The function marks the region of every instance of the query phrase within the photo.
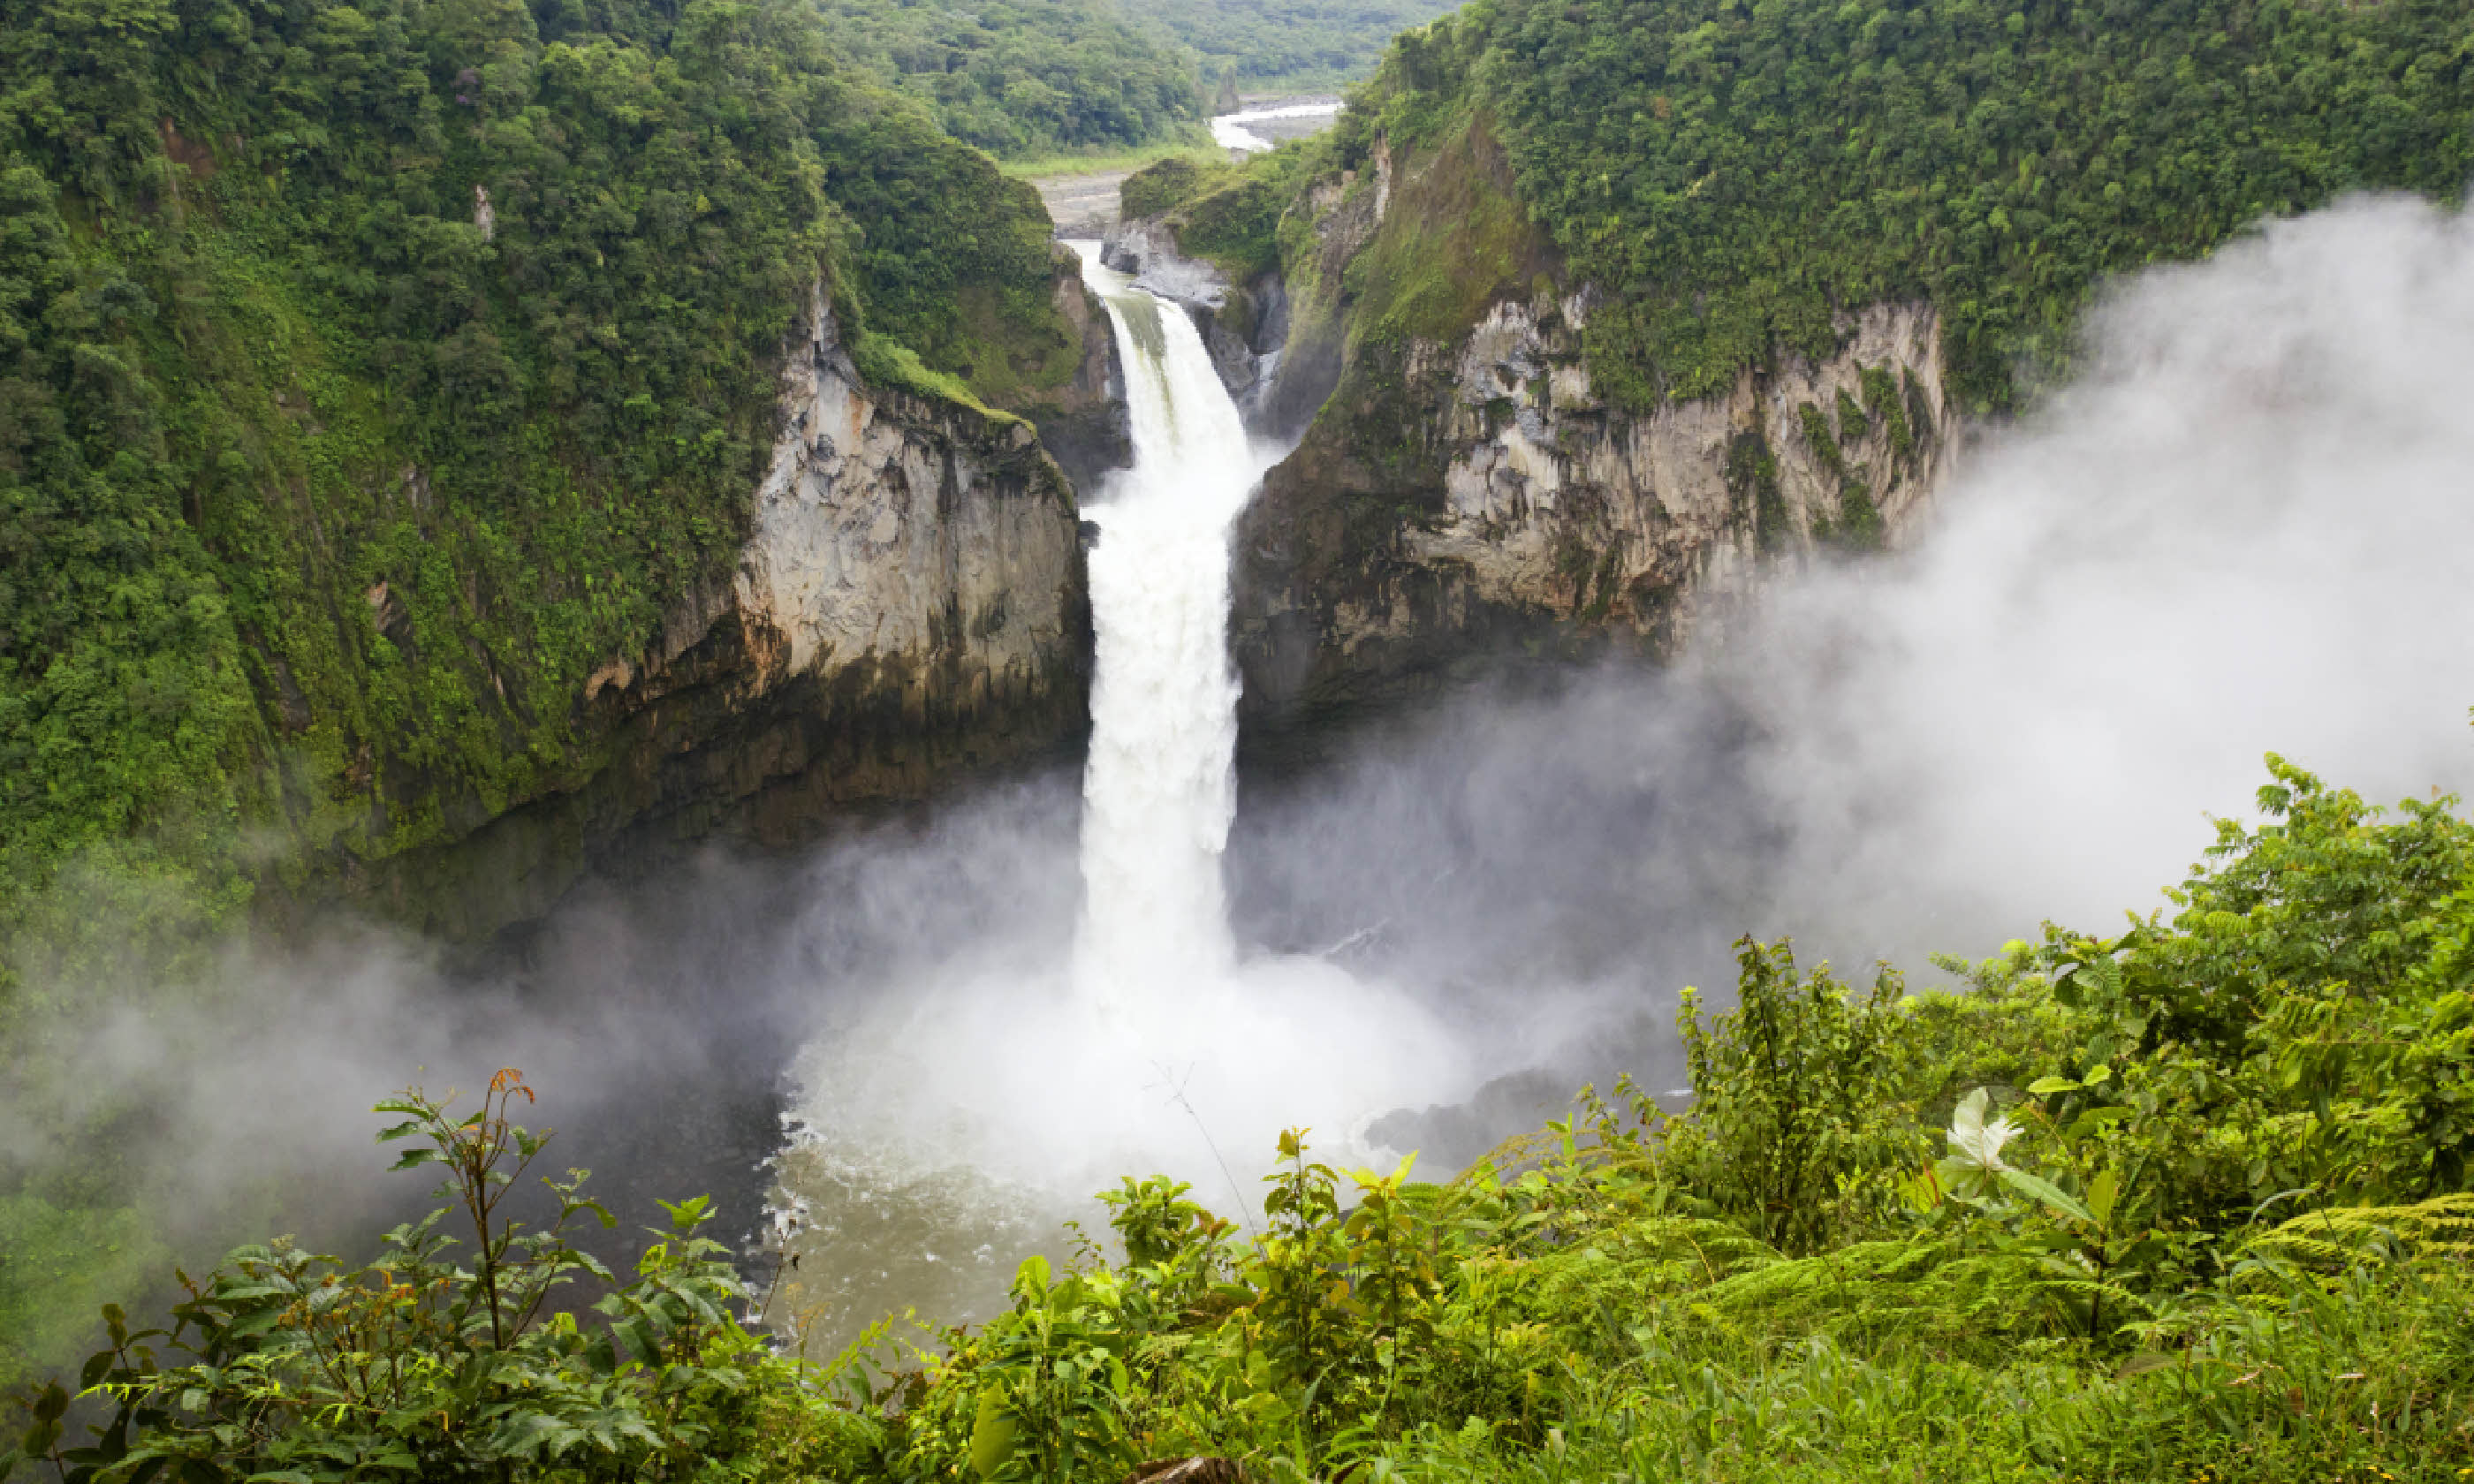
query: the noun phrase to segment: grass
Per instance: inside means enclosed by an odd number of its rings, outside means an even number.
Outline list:
[[[1483,120],[1470,116],[1444,125],[1434,152],[1401,156],[1393,205],[1375,238],[1347,272],[1366,298],[1360,318],[1381,338],[1451,340],[1470,327],[1498,295],[1529,282],[1552,255],[1552,249],[1513,198],[1501,156]]]
[[[1225,163],[1226,152],[1211,140],[1207,131],[1198,128],[1182,137],[1120,151],[1039,155],[997,161],[1002,173],[1011,178],[1034,180],[1042,179],[1137,170],[1165,158],[1185,157],[1200,163]]]
[[[998,423],[1022,422],[1022,419],[985,405],[960,377],[928,367],[912,349],[890,337],[870,333],[858,338],[851,347],[854,363],[871,384],[904,390],[920,396],[953,402]]]

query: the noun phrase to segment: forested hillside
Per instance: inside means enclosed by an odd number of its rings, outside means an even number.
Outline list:
[[[1943,313],[1953,390],[1973,407],[2004,407],[2017,396],[2016,363],[2052,365],[2067,353],[2078,311],[2102,274],[2197,255],[2260,217],[2305,209],[2349,188],[2394,187],[2455,200],[2474,168],[2474,13],[2452,0],[2400,0],[2368,6],[2230,0],[1884,0],[1744,7],[1706,0],[1479,0],[1460,15],[1400,41],[1378,87],[1379,125],[1413,136],[1457,108],[1491,114],[1511,152],[1524,205],[1570,255],[1572,275],[1605,295],[1588,329],[1599,387],[1635,405],[1709,394],[1782,344],[1811,351],[1831,341],[1832,310],[1894,297],[1928,297]]]
[[[1199,55],[1208,80],[1230,79],[1240,93],[1336,90],[1369,76],[1394,36],[1457,8],[1447,0],[1153,0],[1143,8],[1159,25]]]
[[[527,8],[499,0],[315,0],[275,9],[218,0],[13,5],[0,28],[0,1065],[13,1130],[0,1153],[0,1385],[84,1326],[82,1287],[158,1249],[128,1166],[127,1120],[152,1117],[140,1090],[93,1086],[69,1053],[122,996],[211,1017],[189,970],[258,902],[306,898],[380,862],[463,839],[521,803],[578,788],[606,766],[610,728],[587,677],[642,660],[682,603],[729,586],[780,429],[787,342],[821,288],[857,367],[879,385],[1029,406],[1081,361],[1037,198],[908,101],[836,63],[807,0]],[[978,419],[1017,449],[1025,429]]]
[[[106,11],[50,0],[12,8],[0,42],[0,936],[16,955],[46,900],[74,941],[125,888],[114,941],[141,937],[155,916],[213,918],[246,897],[253,872],[292,873],[323,851],[384,854],[452,835],[594,765],[574,707],[593,666],[641,650],[666,604],[727,568],[774,435],[783,340],[821,277],[863,363],[897,380],[918,366],[1071,373],[1075,344],[1049,297],[1053,271],[1038,202],[910,105],[835,65],[813,9],[793,0],[623,7],[320,0],[272,11],[217,0],[154,0]],[[46,895],[59,868],[76,861],[76,892]]]
[[[1786,558],[1899,544],[1906,517],[1928,509],[1940,451],[1970,423],[2013,413],[2072,371],[2085,310],[2113,275],[2204,257],[2261,219],[2311,210],[2354,190],[2398,189],[2454,204],[2474,169],[2474,12],[2451,0],[2351,6],[2182,0],[2161,5],[2036,0],[1789,0],[1751,7],[1703,0],[1480,0],[1400,39],[1332,129],[1298,156],[1128,181],[1128,209],[1168,210],[1189,247],[1228,264],[1280,263],[1289,317],[1272,415],[1308,431],[1240,521],[1233,634],[1256,738],[1395,695],[1505,648],[1573,657],[1609,648],[1670,657]],[[1563,491],[1552,504],[1511,492],[1533,477]],[[1464,354],[1484,323],[1489,345],[1497,371]],[[1472,492],[1485,487],[1513,501],[1511,519]]]
[[[910,0],[820,0],[833,46],[866,73],[925,104],[952,134],[1000,156],[1048,155],[1128,149],[1157,143],[1199,142],[1203,105],[1193,64],[1165,35],[1107,0],[993,0],[966,9]]]

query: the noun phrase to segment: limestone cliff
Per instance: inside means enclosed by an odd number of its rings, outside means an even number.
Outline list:
[[[358,868],[351,884],[401,919],[462,939],[538,915],[589,868],[660,859],[661,847],[722,829],[767,842],[796,838],[824,817],[871,802],[919,797],[951,772],[1003,762],[1071,742],[1085,725],[1090,642],[1088,604],[1074,490],[1025,421],[864,382],[840,341],[833,312],[819,294],[784,371],[783,432],[755,501],[751,532],[731,581],[680,601],[644,655],[605,664],[575,700],[606,760],[580,787],[522,803],[453,844]]]
[[[1948,467],[1953,451],[1937,316],[1926,303],[1878,303],[1841,316],[1836,350],[1816,361],[1782,351],[1720,396],[1641,410],[1613,406],[1594,390],[1582,348],[1592,302],[1513,198],[1509,173],[1481,118],[1435,144],[1398,156],[1378,139],[1364,169],[1319,183],[1298,205],[1312,230],[1288,233],[1292,329],[1285,361],[1295,380],[1272,398],[1296,400],[1334,387],[1295,453],[1274,468],[1237,531],[1232,642],[1245,681],[1245,718],[1256,737],[1406,694],[1509,655],[1566,659],[1613,649],[1663,658],[1715,630],[1772,568],[1897,543]],[[1309,360],[1325,364],[1329,380],[1298,373]]]

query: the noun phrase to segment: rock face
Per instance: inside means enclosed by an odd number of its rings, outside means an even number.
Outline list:
[[[767,843],[792,840],[853,806],[920,797],[949,775],[1071,745],[1084,730],[1092,637],[1074,490],[1026,423],[864,384],[840,343],[830,308],[819,295],[785,372],[783,433],[756,499],[751,533],[730,583],[681,601],[645,656],[602,666],[577,702],[606,739],[605,762],[582,788],[515,807],[453,846],[380,862],[357,885],[401,920],[463,940],[538,916],[588,869],[661,859],[664,848],[721,829]]]
[[[1102,261],[1110,268],[1135,275],[1135,286],[1182,305],[1195,322],[1221,379],[1251,427],[1260,425],[1278,378],[1291,322],[1286,285],[1278,273],[1262,274],[1241,288],[1215,264],[1181,254],[1174,232],[1157,217],[1118,222],[1104,240]]]
[[[1294,454],[1273,470],[1236,533],[1232,634],[1251,747],[1370,704],[1397,700],[1514,656],[1562,660],[1617,649],[1661,659],[1716,634],[1770,572],[1823,558],[1894,545],[1912,525],[1954,455],[1936,316],[1928,304],[1880,302],[1841,318],[1836,350],[1816,362],[1783,351],[1720,396],[1640,411],[1611,407],[1594,390],[1580,349],[1594,294],[1564,282],[1544,243],[1499,245],[1478,263],[1452,232],[1429,227],[1430,245],[1397,241],[1403,213],[1445,220],[1436,202],[1467,198],[1472,182],[1442,179],[1488,151],[1394,169],[1381,151],[1374,181],[1326,186],[1313,201],[1321,260],[1305,270],[1315,283],[1339,285],[1351,257],[1372,249],[1398,262],[1440,251],[1460,282],[1494,282],[1473,322],[1447,335],[1385,333],[1368,307],[1344,299],[1328,318],[1299,309],[1299,330],[1346,347],[1335,392]]]
[[[1068,248],[1056,248],[1053,300],[1082,347],[1081,359],[1071,381],[1052,397],[1012,409],[1034,419],[1042,443],[1078,490],[1090,490],[1106,471],[1129,467],[1133,460],[1130,414],[1126,398],[1122,359],[1105,310],[1082,281],[1080,258]]]

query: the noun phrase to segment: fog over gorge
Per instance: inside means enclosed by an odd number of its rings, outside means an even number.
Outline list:
[[[1665,1022],[1686,981],[1725,992],[1734,934],[1785,935],[1846,965],[1883,955],[1928,982],[1928,951],[1980,954],[2050,919],[2097,931],[2151,910],[2213,837],[2210,815],[2245,816],[2270,750],[2379,800],[2463,788],[2474,761],[2462,703],[2428,679],[2465,670],[2474,604],[2461,560],[2474,535],[2474,421],[2462,417],[2462,369],[2474,364],[2474,227],[2403,200],[2360,200],[2262,231],[2197,266],[2154,271],[2120,287],[2095,318],[2086,372],[2030,419],[1972,447],[1934,521],[1891,562],[1811,572],[1780,586],[1722,644],[1663,674],[1610,670],[1464,695],[1372,730],[1332,767],[1249,794],[1230,849],[1243,1014],[1183,985],[1160,996],[1194,1040],[1157,1060],[1071,1027],[1033,985],[1065,945],[1055,922],[941,938],[930,964],[837,995],[826,1064],[846,1065],[850,1046],[909,1047],[899,1074],[866,1081],[875,1114],[964,1148],[951,1118],[997,1120],[1012,1152],[985,1171],[1077,1194],[1094,1173],[1155,1163],[1233,1205],[1212,1146],[1246,1185],[1284,1122],[1368,1157],[1474,1132],[1454,1121],[1368,1122],[1401,1100],[1453,1102],[1488,1080],[1545,1068],[1494,1090],[1495,1133],[1532,1126],[1583,1076],[1673,1087],[1680,1069]],[[948,813],[926,848],[978,859],[973,822]],[[1024,896],[1054,902],[1060,857]]]
[[[289,0],[0,6],[0,1484],[2474,1484],[2474,0]]]
[[[1722,636],[1664,673],[1619,667],[1473,689],[1361,730],[1311,774],[1242,782],[1226,865],[1233,969],[1154,986],[1155,1042],[1088,1034],[1070,982],[1080,899],[1078,779],[1051,773],[982,784],[791,856],[714,853],[681,875],[583,892],[531,942],[521,967],[460,982],[423,949],[372,930],[292,956],[236,951],[219,971],[247,1013],[193,1027],[111,1023],[75,1058],[97,1081],[161,1089],[169,1112],[141,1136],[168,1187],[317,1171],[322,1202],[368,1188],[367,1102],[409,1079],[471,1086],[502,1062],[537,1070],[561,1124],[649,1086],[723,1113],[636,1115],[660,1176],[739,1182],[743,1233],[785,1065],[795,1137],[780,1170],[816,1222],[803,1281],[837,1334],[890,1304],[984,1305],[1031,1246],[1112,1174],[1170,1169],[1219,1210],[1236,1210],[1284,1125],[1311,1123],[1333,1154],[1388,1159],[1423,1124],[1382,1114],[1462,1103],[1494,1081],[1492,1111],[1448,1127],[1463,1143],[1494,1117],[1534,1127],[1545,1090],[1630,1069],[1661,1089],[1681,1077],[1667,1019],[1684,983],[1725,991],[1736,934],[1785,935],[1845,966],[1885,955],[1924,981],[1928,950],[1979,955],[2050,919],[2098,931],[2149,910],[2212,838],[2208,816],[2244,813],[2269,750],[2379,801],[2466,787],[2474,765],[2462,685],[2474,646],[2473,220],[2403,199],[2356,199],[2118,285],[2094,319],[2084,371],[2017,425],[1979,435],[1927,526],[1890,559],[1783,578]],[[582,1135],[568,1160],[627,1163],[610,1137]]]

